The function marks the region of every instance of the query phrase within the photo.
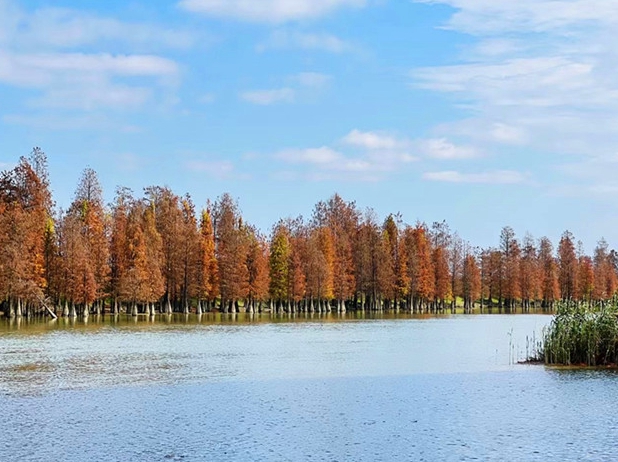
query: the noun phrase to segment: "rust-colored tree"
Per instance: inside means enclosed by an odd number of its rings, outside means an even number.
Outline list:
[[[316,204],[313,215],[314,226],[318,228],[325,227],[329,228],[331,232],[333,245],[333,294],[339,310],[345,310],[345,303],[354,296],[355,283],[353,249],[355,244],[354,239],[358,225],[359,215],[354,202],[346,202],[336,193],[327,201]]]
[[[482,265],[482,285],[486,290],[488,306],[500,305],[502,298],[504,280],[503,275],[504,268],[502,252],[494,248],[493,248],[483,250],[481,265]]]
[[[530,234],[526,234],[522,242],[522,248],[520,264],[520,280],[519,284],[521,289],[522,309],[529,312],[532,303],[540,298],[541,276],[538,257],[535,243],[533,238]]]
[[[318,311],[330,311],[330,302],[333,298],[334,258],[334,250],[332,233],[330,229],[325,227],[312,229],[309,238],[306,267],[307,293],[310,300],[310,312],[314,307],[316,302]]]
[[[559,281],[561,296],[564,301],[571,300],[576,300],[578,293],[578,261],[576,253],[573,235],[569,231],[565,231],[562,236],[559,243],[558,250]]]
[[[78,311],[87,316],[89,305],[97,298],[97,285],[94,268],[92,266],[93,261],[90,257],[90,250],[88,241],[83,229],[83,222],[79,215],[68,213],[61,217],[59,224],[59,245],[62,264],[62,296],[65,300],[65,307],[70,304],[70,310],[65,310],[65,315],[76,316]]]
[[[111,310],[113,314],[118,314],[120,309],[119,304],[121,300],[121,284],[125,278],[128,270],[129,260],[129,250],[127,238],[128,219],[132,204],[134,200],[131,190],[127,188],[119,187],[116,191],[116,195],[111,212],[110,264],[110,294],[112,297],[112,303]]]
[[[581,255],[578,259],[578,281],[577,285],[579,292],[578,299],[589,304],[589,306],[592,305],[593,294],[595,287],[595,276],[592,258],[586,255]]]
[[[216,255],[219,266],[219,279],[221,298],[221,306],[224,312],[237,312],[239,308],[239,302],[247,296],[249,291],[249,272],[246,264],[247,260],[248,244],[246,237],[246,229],[239,212],[237,204],[227,192],[221,196],[215,203],[213,209],[213,222],[215,238]]]
[[[434,293],[435,279],[430,244],[426,225],[419,223],[413,228],[407,227],[404,232],[404,245],[406,257],[408,264],[408,272],[410,283],[409,295],[412,299],[410,304],[415,312],[420,312],[426,309]]]
[[[303,261],[306,257],[307,253],[307,232],[301,217],[290,221],[288,225],[290,232],[289,240],[291,249],[288,265],[288,293],[295,310],[299,310],[301,307],[301,302],[306,296],[307,281],[304,269]],[[307,306],[306,300],[302,307],[305,310]]]
[[[291,256],[290,236],[290,231],[284,223],[280,222],[275,226],[271,240],[269,264],[270,274],[270,285],[269,290],[270,296],[276,305],[276,309],[281,308],[283,304],[288,302],[290,297],[289,290],[290,283],[289,264]]]
[[[464,256],[464,244],[461,238],[456,233],[452,233],[451,240],[448,254],[449,258],[449,264],[450,282],[451,286],[450,290],[451,294],[451,311],[454,313],[456,309],[457,296],[464,298],[462,283],[463,276]]]
[[[464,246],[463,253],[463,263],[461,283],[462,291],[462,296],[464,304],[464,312],[471,313],[474,307],[475,301],[479,299],[481,295],[481,273],[475,257],[467,246]]]
[[[388,215],[382,227],[380,239],[380,244],[377,249],[377,261],[378,289],[384,301],[385,309],[390,309],[391,305],[396,306],[398,293],[396,276],[397,272],[398,248],[398,228],[392,215]]]
[[[500,306],[504,305],[509,311],[514,309],[516,303],[521,296],[520,277],[520,247],[515,237],[515,234],[512,228],[507,226],[502,229],[500,239],[501,264],[499,286],[499,302]]]
[[[35,148],[29,159],[22,157],[15,168],[0,174],[0,291],[7,306],[5,310],[9,316],[19,316],[23,313],[28,315],[41,304],[45,295],[49,295],[49,282],[52,272],[50,254],[54,228],[51,219],[53,205],[49,188],[46,159],[45,155],[39,148]]]
[[[542,237],[539,242],[539,248],[538,253],[541,288],[542,304],[543,309],[550,309],[554,307],[554,302],[560,298],[559,270],[557,262],[553,254],[553,246],[551,242],[547,237]]]
[[[269,251],[268,244],[265,238],[261,235],[255,229],[251,228],[248,235],[249,242],[247,256],[247,265],[249,278],[248,283],[249,288],[246,306],[247,311],[251,313],[261,310],[261,304],[267,300],[269,292]]]
[[[106,217],[103,202],[102,190],[96,173],[93,169],[87,168],[83,172],[78,184],[73,202],[67,212],[67,218],[70,224],[69,229],[73,229],[73,221],[77,221],[83,240],[87,262],[70,269],[70,271],[82,271],[82,274],[74,274],[72,278],[81,278],[82,282],[78,285],[82,288],[82,295],[72,300],[79,304],[81,311],[84,315],[88,315],[92,304],[96,302],[96,312],[101,313],[103,301],[109,287],[110,268],[109,263],[109,246]],[[88,282],[92,280],[92,285]]]
[[[219,292],[218,275],[218,264],[215,253],[215,240],[210,208],[209,206],[207,209],[202,211],[200,223],[199,250],[198,305],[198,311],[202,311],[201,301],[205,300],[209,310],[213,309]]]
[[[593,296],[596,300],[607,300],[611,298],[615,295],[618,282],[616,275],[616,269],[612,261],[612,254],[609,250],[608,243],[602,238],[598,243],[594,251],[594,255],[593,260],[594,268],[595,286]]]
[[[184,264],[183,257],[184,244],[183,239],[184,218],[180,197],[174,194],[169,188],[157,187],[150,187],[145,190],[147,204],[154,209],[156,228],[162,240],[162,248],[163,256],[161,269],[165,283],[164,304],[163,311],[169,315],[175,310],[182,309],[183,279]]]
[[[195,207],[189,195],[186,195],[181,201],[182,217],[180,231],[181,249],[181,291],[182,309],[185,314],[188,314],[191,308],[191,302],[194,297],[198,297],[200,291],[199,283],[201,278],[200,253],[200,239],[195,212]]]
[[[360,301],[364,309],[373,311],[378,309],[380,303],[379,284],[379,253],[382,242],[376,216],[374,210],[368,210],[365,215],[357,230],[355,259],[354,264],[355,268],[356,292],[356,299],[360,297]]]
[[[433,222],[431,231],[432,251],[432,259],[434,274],[433,302],[436,310],[444,311],[446,308],[447,301],[451,296],[450,289],[451,287],[450,282],[448,258],[448,249],[450,245],[451,239],[450,231],[447,222]]]

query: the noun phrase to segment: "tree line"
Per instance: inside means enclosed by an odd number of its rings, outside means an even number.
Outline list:
[[[310,218],[282,219],[275,224],[268,237],[243,220],[237,202],[227,193],[198,211],[189,195],[179,196],[166,187],[147,187],[140,198],[127,188],[118,188],[112,204],[104,204],[102,189],[94,169],[84,169],[71,204],[66,210],[56,211],[52,196],[45,153],[36,147],[28,157],[22,157],[14,168],[0,174],[0,310],[10,317],[35,315],[45,308],[48,312],[71,317],[105,313],[148,314],[182,312],[306,312],[402,310],[415,313],[455,311],[457,305],[467,311],[495,307],[508,313],[516,308],[552,310],[557,300],[589,304],[614,298],[618,284],[618,255],[602,238],[590,257],[568,230],[562,236],[556,249],[547,237],[536,240],[528,234],[519,240],[511,227],[503,227],[496,248],[478,248],[463,240],[445,222],[405,224],[400,214],[391,214],[381,222],[372,210],[360,211],[354,202],[346,202],[338,195],[317,203]]]

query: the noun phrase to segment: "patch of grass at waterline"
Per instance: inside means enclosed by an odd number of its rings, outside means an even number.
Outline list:
[[[539,345],[535,357],[530,358],[530,362],[541,362],[548,365],[592,367],[615,367],[618,363],[618,305],[615,301],[590,307],[577,304],[562,304],[558,306],[556,314],[550,325],[544,331],[542,340]]]

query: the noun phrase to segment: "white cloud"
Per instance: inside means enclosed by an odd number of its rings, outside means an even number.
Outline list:
[[[128,83],[127,79],[146,78],[154,79],[157,87],[164,87],[174,83],[180,74],[177,66],[172,60],[150,55],[133,55],[129,56],[104,54],[54,53],[25,55],[13,54],[0,51],[0,82],[16,86],[40,90],[40,95],[31,101],[33,105],[91,110],[101,107],[113,107],[122,109],[138,107],[145,103],[152,95],[151,88]]]
[[[511,59],[497,63],[480,63],[420,69],[412,72],[419,87],[432,90],[457,94],[469,101],[491,101],[492,106],[509,106],[535,108],[556,107],[566,105],[576,105],[580,108],[607,104],[608,100],[616,102],[618,98],[618,92],[603,85],[597,89],[592,63],[582,60],[576,61],[570,58],[557,56]]]
[[[280,88],[252,90],[243,92],[238,95],[240,99],[250,103],[264,106],[279,103],[292,103],[296,101],[298,96],[316,94],[328,84],[332,77],[325,74],[314,72],[303,72],[285,77],[285,82],[286,86]]]
[[[257,46],[258,51],[264,51],[270,49],[298,49],[312,51],[323,51],[333,53],[343,53],[353,49],[352,45],[340,38],[334,35],[326,33],[312,33],[293,31],[278,30],[271,33],[268,39]]]
[[[226,18],[244,21],[270,23],[281,23],[309,19],[313,19],[324,16],[344,7],[360,8],[366,6],[367,0],[231,0],[181,0],[178,5],[185,10],[221,18]]]
[[[496,122],[491,126],[489,131],[491,136],[495,140],[507,144],[520,144],[526,141],[526,136],[525,131],[517,127],[512,126],[504,123]]]
[[[419,141],[420,148],[423,153],[429,157],[442,160],[449,160],[470,159],[478,157],[480,155],[477,149],[467,146],[459,146],[450,142],[444,138],[438,139],[430,139]]]
[[[512,125],[513,121],[508,122],[496,121],[492,122],[479,118],[469,118],[439,125],[433,129],[437,135],[445,136],[451,136],[468,140],[470,145],[479,150],[479,146],[490,145],[525,145],[529,140],[527,130],[521,126]]]
[[[618,3],[604,0],[525,0],[511,1],[477,0],[412,0],[418,3],[450,5],[455,10],[446,23],[447,28],[474,36],[470,44],[461,49],[460,62],[452,65],[420,68],[411,70],[413,86],[443,94],[459,109],[468,112],[464,118],[434,127],[434,137],[457,140],[487,155],[520,155],[532,159],[532,153],[552,159],[567,155],[574,164],[589,170],[603,169],[600,159],[610,159],[618,149],[618,134],[614,128],[618,122],[618,82],[615,78],[615,69],[618,65],[618,55],[613,44],[618,23]],[[579,177],[578,189],[589,190],[596,179]],[[562,177],[552,176],[549,181],[564,182],[565,169],[561,169]],[[610,184],[604,191],[612,191],[614,183],[603,180],[598,184]],[[518,146],[518,151],[503,151],[504,146]],[[452,179],[466,178],[450,173]],[[586,162],[589,158],[597,159],[591,163]]]
[[[391,150],[398,149],[408,146],[407,142],[403,140],[399,140],[392,136],[383,133],[367,131],[366,133],[355,128],[342,139],[345,144],[373,150],[377,149],[384,150]]]
[[[175,77],[178,73],[178,67],[175,62],[161,57],[149,55],[113,55],[105,53],[97,54],[69,53],[57,53],[22,55],[0,52],[0,79],[14,79],[11,83],[16,83],[20,81],[43,82],[49,81],[55,73],[66,73],[70,74],[83,73],[94,75],[106,74],[130,77],[146,76],[165,77]]]
[[[101,42],[120,42],[140,47],[188,48],[196,43],[199,35],[191,31],[180,29],[176,30],[152,24],[124,22],[113,18],[103,17],[75,10],[63,8],[41,8],[28,15],[24,15],[13,35],[13,42],[21,47],[72,48],[87,45],[97,44]]]
[[[282,150],[271,157],[290,165],[298,165],[300,169],[299,174],[312,181],[321,181],[341,179],[346,179],[358,181],[378,181],[393,173],[400,171],[405,166],[419,159],[404,151],[375,149],[371,147],[385,145],[379,143],[361,144],[347,143],[353,150],[340,151],[328,146],[324,146],[317,148],[295,149]],[[389,146],[398,147],[399,143]]]
[[[469,33],[486,35],[496,33],[529,31],[538,33],[552,31],[567,34],[572,33],[572,27],[586,26],[593,22],[606,26],[618,24],[618,6],[615,2],[604,0],[524,0],[510,1],[476,0],[412,0],[418,3],[445,4],[457,9],[456,13],[452,16],[448,23],[451,28]]]
[[[278,88],[280,89],[256,90],[244,92],[240,94],[240,98],[245,101],[253,104],[262,105],[271,105],[277,103],[290,103],[294,101],[296,93],[294,89],[288,88]]]
[[[400,162],[410,162],[418,160],[417,156],[410,155],[407,151],[414,150],[430,158],[445,160],[472,159],[480,156],[480,152],[475,147],[456,145],[444,138],[436,138],[411,140],[404,138],[399,138],[387,133],[372,131],[361,131],[355,128],[340,140],[345,145],[365,149],[378,158],[394,160]]]
[[[477,173],[463,173],[456,171],[446,171],[428,172],[423,174],[423,178],[426,180],[453,183],[466,183],[489,184],[517,184],[525,181],[526,176],[519,172],[508,170],[496,170]]]
[[[373,165],[367,160],[362,158],[348,157],[343,154],[328,147],[315,148],[288,150],[282,151],[276,154],[275,158],[282,160],[288,163],[306,164],[315,166],[322,170],[353,173],[354,172],[365,172],[373,170]]]
[[[375,164],[362,157],[348,156],[329,147],[324,146],[319,148],[297,149],[285,150],[275,154],[274,158],[289,164],[299,164],[304,167],[302,172],[306,179],[313,181],[323,181],[339,179],[356,179],[360,181],[375,180],[378,176],[378,171]]]
[[[193,44],[196,36],[187,32],[173,30],[143,23],[128,23],[75,10],[55,8],[42,8],[31,12],[20,8],[17,3],[9,0],[0,0],[0,83],[31,90],[24,102],[33,107],[61,108],[83,111],[92,111],[109,108],[120,109],[134,109],[154,100],[172,101],[175,89],[180,80],[180,69],[176,62],[158,55],[146,53],[130,53],[120,54],[101,51],[111,41],[122,43],[124,49],[129,50],[136,46],[142,49],[163,47],[183,48]]]

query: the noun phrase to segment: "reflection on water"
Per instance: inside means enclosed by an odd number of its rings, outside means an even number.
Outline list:
[[[50,322],[38,322],[26,319],[6,321],[0,334],[0,393],[39,393],[47,390],[100,388],[122,384],[135,386],[157,383],[209,382],[227,380],[262,380],[288,378],[400,375],[416,373],[497,370],[512,367],[513,358],[524,358],[532,342],[527,336],[539,331],[551,318],[539,315],[514,316],[508,315],[421,317],[398,315],[368,320],[349,315],[341,318],[337,315],[277,316],[213,314],[198,316],[185,315],[149,317],[91,317],[87,320],[61,319]]]
[[[235,319],[158,318],[154,323],[148,318],[88,319],[88,324],[61,319],[52,324],[6,322],[0,329],[0,410],[3,432],[0,456],[1,461],[169,461],[336,461],[455,461],[472,460],[511,461],[618,460],[618,447],[615,443],[618,419],[612,405],[618,398],[615,372],[558,370],[512,364],[515,356],[523,357],[533,331],[538,334],[551,318],[544,316],[463,316],[417,319],[407,317],[339,322],[333,317],[302,321],[237,315]]]
[[[24,330],[30,333],[42,332],[64,328],[83,328],[105,326],[132,326],[143,327],[160,324],[173,325],[230,324],[286,323],[291,322],[318,322],[322,323],[369,320],[421,320],[447,318],[453,317],[452,315],[418,314],[387,312],[358,312],[336,313],[265,313],[261,314],[253,313],[223,313],[218,312],[199,314],[166,314],[129,316],[125,314],[117,315],[91,315],[87,318],[63,317],[53,320],[46,318],[28,318],[22,317],[9,319],[0,317],[0,335],[7,332]]]

